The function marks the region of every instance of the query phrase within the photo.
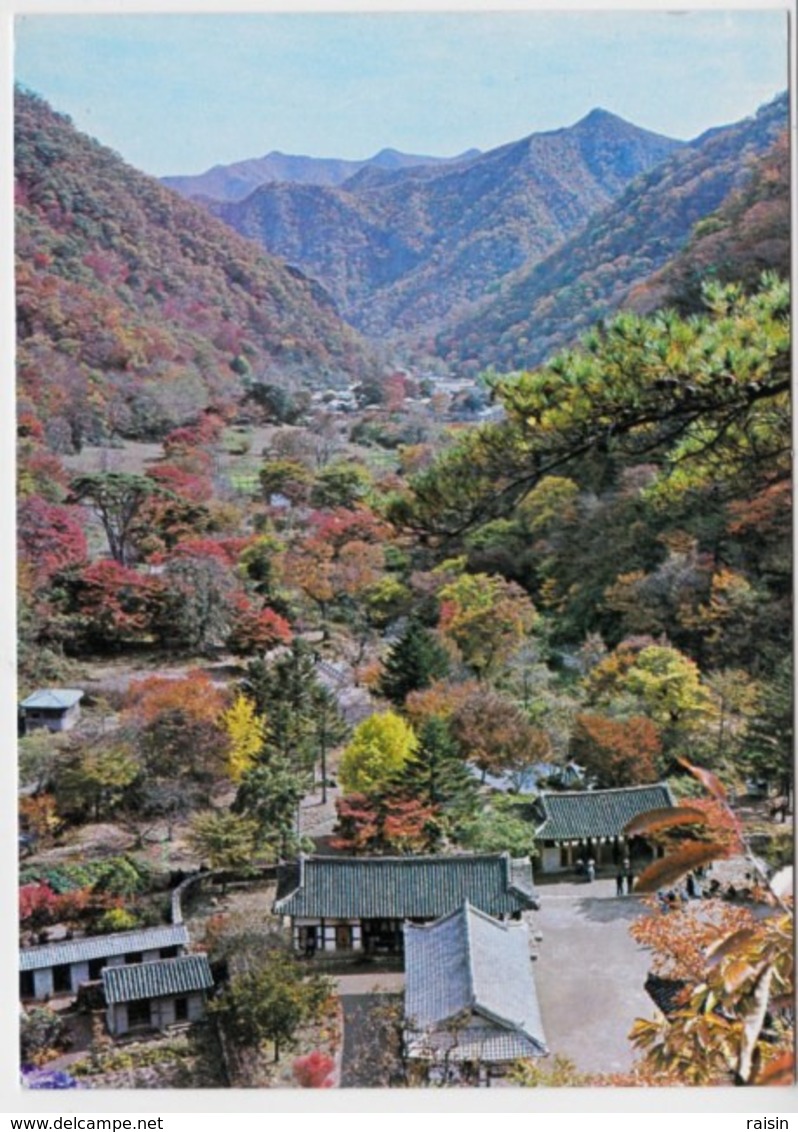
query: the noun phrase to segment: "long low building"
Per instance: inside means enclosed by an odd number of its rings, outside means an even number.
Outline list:
[[[426,1075],[447,1081],[474,1078],[487,1082],[491,1075],[501,1075],[517,1060],[548,1055],[532,970],[528,931],[525,922],[499,922],[465,902],[460,909],[433,923],[424,925],[405,924],[405,1036],[408,1058],[422,1065]]]
[[[69,939],[20,950],[20,999],[44,1000],[57,995],[76,995],[81,984],[100,979],[103,968],[177,957],[185,951],[189,940],[188,930],[182,923],[141,929],[133,931]]]
[[[402,953],[404,921],[428,922],[459,909],[465,901],[497,919],[519,918],[522,912],[538,907],[529,859],[513,860],[506,854],[399,857],[300,857],[297,863],[281,870],[274,913],[291,918],[294,948],[306,954],[339,951],[374,953]]]
[[[628,840],[624,829],[633,819],[649,811],[672,807],[674,802],[667,784],[660,783],[626,788],[564,792],[542,792],[537,800],[545,818],[534,834],[539,850],[541,872],[550,873],[574,868],[580,858],[584,862],[592,858],[596,865],[617,865],[626,856],[651,852],[640,838]]]

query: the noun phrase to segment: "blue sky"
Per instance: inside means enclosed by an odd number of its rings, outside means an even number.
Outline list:
[[[593,11],[417,12],[182,14],[21,15],[16,19],[15,78],[72,117],[77,127],[118,151],[127,161],[151,174],[190,173],[276,150],[320,156],[365,158],[386,145],[414,153],[452,155],[474,145],[484,150],[533,132],[569,125],[598,105],[651,130],[687,140],[708,128],[747,116],[787,85],[787,22],[785,10],[630,12]]]

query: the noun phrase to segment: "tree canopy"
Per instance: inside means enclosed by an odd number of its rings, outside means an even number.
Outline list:
[[[666,310],[647,318],[624,312],[586,336],[580,348],[564,352],[538,370],[495,380],[493,391],[505,410],[505,419],[465,432],[430,469],[413,478],[410,493],[393,500],[391,520],[436,537],[452,538],[498,515],[508,514],[545,476],[582,473],[607,459],[633,465],[658,460],[671,484],[682,486],[709,476],[727,481],[744,476],[765,484],[789,475],[790,441],[789,406],[790,372],[789,284],[768,274],[759,292],[746,297],[738,286],[704,286],[707,313],[684,319]]]

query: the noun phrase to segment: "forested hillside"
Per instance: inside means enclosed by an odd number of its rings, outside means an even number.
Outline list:
[[[681,148],[598,111],[573,128],[531,138],[449,168],[363,169],[343,188],[293,184],[260,189],[244,203],[287,235],[293,259],[313,258],[349,313],[371,332],[413,330],[419,365],[390,339],[366,347],[317,280],[279,262],[214,218],[80,134],[35,95],[18,94],[16,128],[18,363],[17,521],[21,944],[26,953],[159,926],[181,907],[193,952],[209,959],[212,1027],[185,1018],[167,1043],[159,1024],[119,1049],[99,1033],[69,1069],[98,1087],[268,1086],[308,1082],[308,1050],[329,1049],[318,1084],[350,1055],[346,993],[319,976],[317,958],[361,961],[354,930],[291,931],[268,907],[302,852],[392,858],[502,854],[531,861],[558,883],[556,928],[600,958],[616,985],[550,956],[555,1022],[563,995],[595,990],[594,1023],[624,1053],[623,1073],[601,1047],[589,1075],[558,1055],[511,1067],[519,1084],[722,1085],[793,1080],[793,924],[776,870],[793,860],[792,419],[789,168],[783,97],[752,118]],[[551,852],[542,827],[544,794],[634,790],[654,784],[669,804],[604,837],[586,819]],[[20,981],[23,1057],[52,1068],[68,1045],[64,1011],[44,983]],[[667,1020],[627,1019],[609,986],[628,986],[633,955],[642,996],[646,965],[690,991]],[[417,328],[493,286],[496,302],[439,344],[451,367],[441,375]],[[357,1009],[356,1024],[380,1056],[371,1085],[413,1083],[382,1037],[403,1027]],[[374,973],[385,959],[384,912],[369,956]],[[695,874],[713,861],[731,870],[724,882]],[[540,263],[503,285],[500,274],[538,256]],[[283,1053],[301,1038],[303,1054],[288,1067]],[[85,1046],[86,1014],[71,1019]],[[511,372],[476,375],[488,361]]]
[[[496,295],[475,311],[454,322],[437,337],[437,352],[451,363],[478,371],[490,365],[501,371],[537,365],[556,349],[573,343],[592,324],[623,306],[634,288],[645,288],[644,281],[681,249],[697,223],[718,208],[729,193],[741,187],[753,174],[757,161],[786,129],[788,108],[786,93],[761,109],[755,117],[705,134],[630,185],[617,201],[590,218],[584,228],[539,263],[527,263],[521,271],[502,282]],[[789,190],[783,176],[780,185],[771,185],[767,191],[774,196]],[[734,278],[733,270],[723,277]]]
[[[124,163],[118,156],[78,132],[34,94],[16,93],[15,141],[18,373],[20,413],[46,430],[54,448],[64,450],[114,436],[158,437],[205,406],[223,407],[239,399],[247,379],[300,377],[312,385],[347,380],[370,373],[369,355],[355,333],[338,319],[331,301],[316,283],[287,270],[199,208]]]
[[[695,226],[684,249],[659,271],[650,276],[630,292],[624,306],[645,313],[667,305],[686,313],[703,309],[702,286],[705,281],[740,282],[748,292],[755,288],[763,270],[773,270],[786,280],[791,271],[791,188],[789,135],[785,129],[764,156],[752,160],[747,183],[726,198],[720,208]]]
[[[369,166],[337,188],[286,183],[264,185],[243,201],[215,206],[213,210],[236,229],[316,278],[332,293],[348,321],[373,337],[438,325],[458,304],[482,297],[503,275],[527,262],[537,262],[622,191],[632,178],[657,164],[681,144],[636,127],[604,111],[596,110],[572,127],[534,135],[462,162],[387,172]]]

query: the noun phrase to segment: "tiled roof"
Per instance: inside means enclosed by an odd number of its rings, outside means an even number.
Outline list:
[[[626,825],[638,815],[651,810],[673,806],[673,800],[666,784],[656,784],[648,786],[573,792],[543,792],[539,799],[545,814],[545,820],[536,832],[536,840],[576,840],[592,837],[613,837],[621,835]]]
[[[65,710],[73,706],[84,696],[84,691],[76,689],[38,689],[19,704],[23,708],[29,708]]]
[[[181,924],[142,929],[135,931],[95,936],[61,941],[20,950],[20,970],[25,971],[51,967],[63,964],[84,962],[97,959],[176,946],[187,946],[189,938],[187,928]]]
[[[405,924],[405,1013],[412,1056],[431,1057],[447,1052],[449,1057],[464,1060],[504,1061],[518,1057],[541,1056],[547,1052],[532,970],[527,929],[524,922],[501,923],[466,903],[454,913],[428,925]]]
[[[102,972],[103,987],[107,1003],[112,1004],[181,994],[207,989],[214,985],[207,954],[192,954],[176,958],[115,967],[107,967]]]
[[[481,1026],[471,1026],[458,1032],[442,1030],[423,1034],[407,1034],[407,1053],[409,1057],[428,1061],[445,1059],[450,1062],[468,1062],[497,1063],[542,1056],[549,1052],[520,1032],[509,1030],[486,1022]]]
[[[454,911],[466,901],[495,917],[539,906],[532,889],[531,867],[517,864],[506,853],[486,855],[348,858],[340,857],[300,857],[296,887],[291,891],[279,884],[274,910],[278,914],[316,918],[367,918],[434,919]]]

